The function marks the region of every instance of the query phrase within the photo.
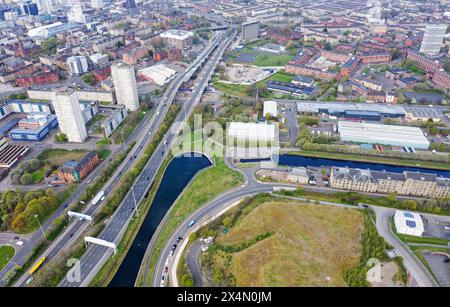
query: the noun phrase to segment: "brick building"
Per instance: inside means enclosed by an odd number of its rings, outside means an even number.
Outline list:
[[[59,168],[58,173],[59,179],[66,182],[79,182],[89,174],[99,163],[99,158],[96,152],[89,152],[78,162],[71,160],[65,162],[63,166]]]
[[[320,79],[331,80],[337,78],[338,78],[338,74],[334,72],[324,71],[302,65],[292,64],[286,64],[285,67],[285,71],[286,73],[290,73],[301,76],[307,76],[316,78]]]

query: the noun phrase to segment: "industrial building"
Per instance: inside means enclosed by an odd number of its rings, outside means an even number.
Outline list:
[[[24,118],[18,122],[18,128],[12,129],[9,133],[9,135],[12,140],[23,141],[40,141],[44,139],[50,132],[52,130],[58,126],[58,121],[56,115],[45,113],[30,113],[25,120]]]
[[[29,148],[28,146],[18,145],[9,145],[6,135],[0,134],[0,168],[6,168],[6,169],[10,168],[28,152]]]
[[[252,123],[234,122],[230,122],[228,129],[227,136],[242,140],[253,141],[274,141],[276,136],[276,132],[275,125],[271,124],[259,123]]]
[[[366,123],[362,123],[347,121],[338,121],[338,131],[342,142],[365,143],[409,147],[427,150],[431,144],[425,136],[420,128],[416,127],[401,126]]]
[[[398,233],[403,234],[417,236],[422,236],[424,230],[423,221],[418,213],[407,212],[399,210],[396,210],[394,218],[395,227]]]
[[[314,88],[295,84],[271,80],[267,82],[267,88],[270,90],[277,91],[294,95],[298,97],[308,98],[307,97],[313,92]]]
[[[429,55],[436,55],[439,53],[440,49],[443,45],[444,37],[446,33],[447,29],[447,24],[428,24],[426,27],[423,39],[421,45],[420,52]]]
[[[347,111],[364,111],[377,112],[381,117],[386,118],[405,118],[407,113],[403,107],[396,105],[374,104],[341,103],[319,103],[311,102],[313,103],[298,102],[297,105],[298,112],[301,114],[326,114],[331,116],[340,117],[347,117]],[[376,113],[371,113],[372,116]]]
[[[141,76],[147,80],[151,81],[157,85],[162,86],[168,83],[173,79],[176,74],[175,70],[170,68],[163,64],[160,64],[152,66],[139,70],[138,72],[139,76]]]

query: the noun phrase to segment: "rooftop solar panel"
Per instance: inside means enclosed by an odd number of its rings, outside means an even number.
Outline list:
[[[412,221],[406,220],[406,225],[411,228],[415,228],[416,226],[416,225],[415,221]]]
[[[404,214],[405,217],[410,218],[414,218],[413,214],[406,212]]]

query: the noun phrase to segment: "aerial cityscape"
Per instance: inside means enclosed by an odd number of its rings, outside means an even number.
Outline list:
[[[130,287],[178,288],[177,302],[270,302],[274,287],[450,287],[450,1],[444,0],[0,0],[0,287]],[[206,291],[219,287],[237,289],[216,298]],[[202,287],[206,293],[193,295],[189,289]],[[267,287],[262,293],[244,288]]]

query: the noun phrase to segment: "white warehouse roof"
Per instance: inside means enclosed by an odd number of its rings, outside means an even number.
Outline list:
[[[424,135],[421,129],[417,127],[400,126],[365,123],[361,123],[346,121],[338,121],[338,130],[341,140],[345,142],[365,143],[409,147],[413,147],[419,149],[428,149],[430,145],[429,140]]]
[[[252,140],[250,141],[261,140],[265,140],[270,141],[275,139],[275,125],[271,124],[259,123],[251,123],[235,122],[231,122],[228,128],[228,133],[227,131],[228,136],[234,137],[239,139]]]
[[[154,83],[160,86],[162,86],[168,82],[176,73],[176,70],[169,68],[163,64],[160,64],[152,66],[140,70],[137,72],[145,78],[153,80]]]
[[[175,39],[180,40],[185,40],[193,36],[193,33],[189,31],[181,30],[169,30],[160,34],[160,37],[165,38]]]
[[[394,217],[394,221],[397,232],[403,234],[418,236],[422,236],[424,229],[423,223],[421,218],[419,214],[397,210],[396,211]]]
[[[275,101],[264,101],[263,114],[264,117],[268,112],[271,116],[276,117],[278,116],[277,109],[277,102]]]

